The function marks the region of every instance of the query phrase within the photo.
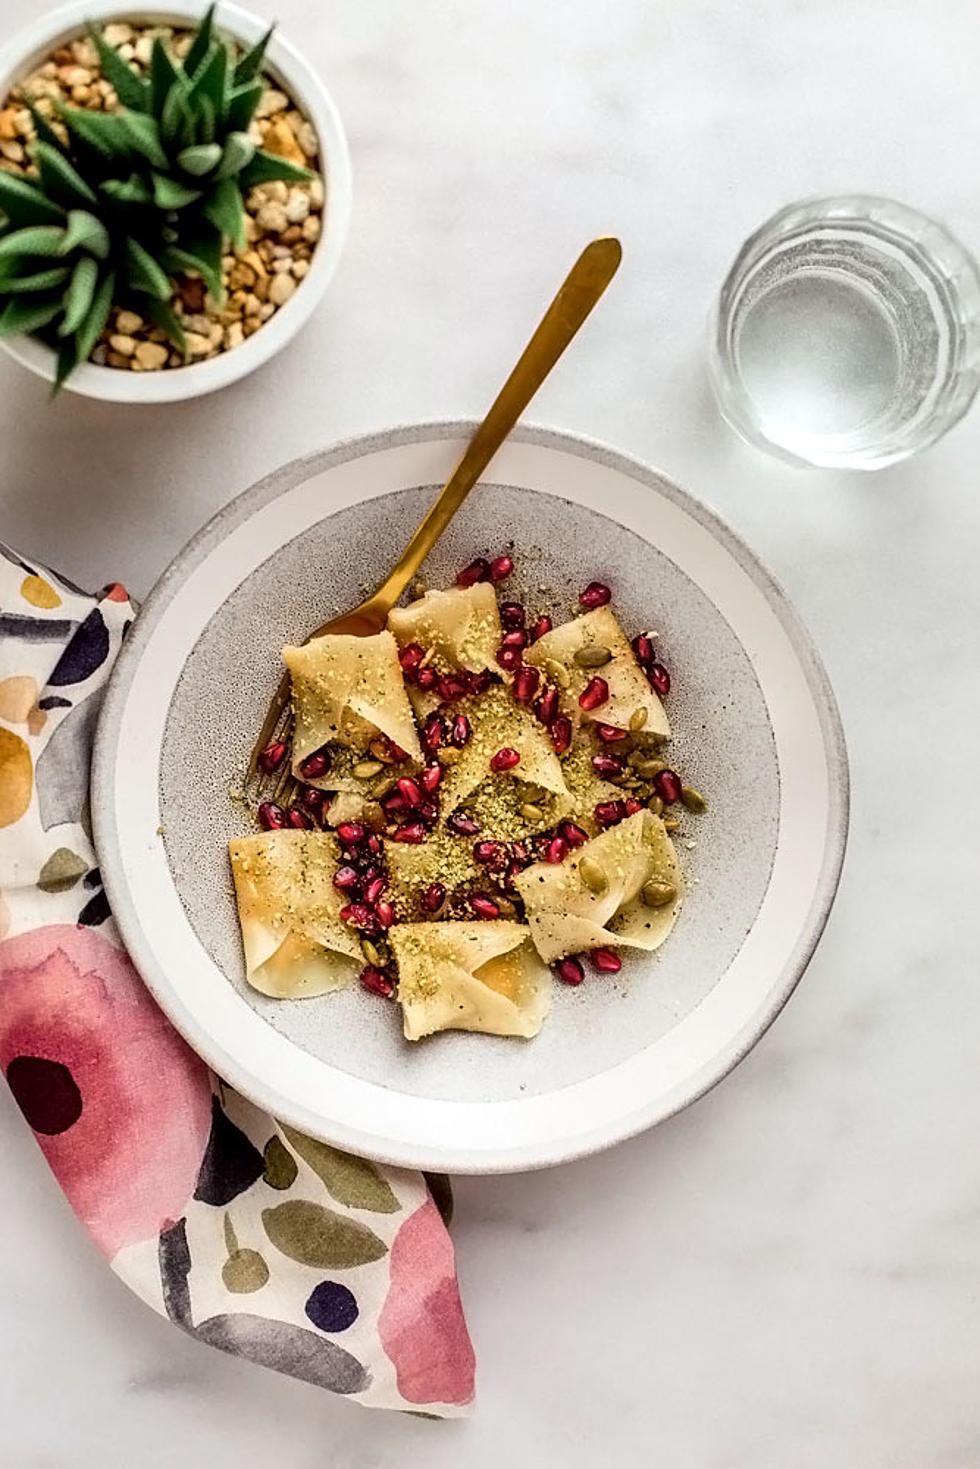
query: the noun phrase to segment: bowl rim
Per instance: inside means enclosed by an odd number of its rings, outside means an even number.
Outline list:
[[[208,360],[165,371],[138,373],[90,363],[81,364],[70,376],[64,390],[104,401],[141,404],[188,400],[216,391],[248,375],[284,348],[314,313],[337,268],[348,235],[352,203],[352,174],[349,148],[338,108],[322,80],[294,45],[276,30],[267,50],[268,70],[278,77],[317,130],[326,197],[321,236],[311,256],[311,269],[291,298],[256,332],[237,347]],[[87,19],[103,24],[117,20],[178,23],[201,19],[201,8],[190,0],[135,0],[135,4],[120,0],[73,0],[33,20],[0,47],[0,97],[4,96],[23,71],[60,42],[81,32]],[[55,353],[30,335],[0,340],[0,347],[22,365],[49,382],[55,381]],[[255,42],[268,28],[268,22],[236,4],[221,0],[216,11],[216,24],[244,42]]]
[[[849,767],[843,725],[830,681],[812,637],[781,586],[745,542],[720,517],[664,473],[600,441],[556,429],[522,424],[509,436],[517,442],[574,454],[631,476],[671,500],[714,536],[757,586],[780,623],[801,666],[817,714],[828,779],[827,821],[819,872],[806,920],[763,1005],[700,1069],[670,1091],[598,1134],[586,1130],[559,1140],[546,1155],[539,1146],[509,1145],[460,1161],[414,1145],[392,1153],[368,1138],[335,1128],[328,1142],[397,1166],[444,1169],[467,1175],[519,1172],[573,1161],[635,1136],[680,1111],[715,1087],[752,1050],[784,1007],[805,972],[823,932],[840,883],[847,842],[850,799]],[[96,733],[92,771],[92,819],[107,895],[124,943],[151,992],[174,1020],[172,996],[168,1009],[157,990],[155,962],[124,884],[115,880],[122,863],[113,803],[115,749],[130,683],[147,639],[187,577],[228,533],[269,502],[329,468],[372,453],[436,439],[468,439],[478,426],[477,420],[431,420],[354,436],[289,462],[259,480],[219,510],[187,543],[158,579],[124,643],[107,686]],[[280,1100],[243,1070],[213,1037],[190,1041],[211,1067],[253,1102],[303,1130],[317,1132],[310,1115],[287,1116]]]

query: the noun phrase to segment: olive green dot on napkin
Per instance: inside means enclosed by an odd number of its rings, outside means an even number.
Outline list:
[[[272,1244],[288,1257],[302,1264],[320,1268],[348,1268],[378,1260],[387,1253],[387,1245],[366,1226],[309,1201],[293,1200],[262,1211],[263,1226]]]
[[[45,861],[37,880],[37,887],[44,893],[57,893],[65,891],[75,886],[88,869],[89,864],[77,854],[67,847],[60,847]]]
[[[264,1180],[268,1186],[281,1191],[288,1190],[296,1180],[298,1169],[295,1159],[277,1135],[273,1135],[267,1142],[263,1151],[264,1165]]]
[[[333,1198],[348,1206],[383,1213],[397,1213],[400,1205],[389,1185],[374,1166],[366,1160],[355,1157],[283,1125],[282,1132],[297,1154],[308,1164],[322,1181]]]

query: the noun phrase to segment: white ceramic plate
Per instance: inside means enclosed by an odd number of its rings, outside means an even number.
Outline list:
[[[349,443],[286,467],[244,494],[199,533],[164,575],[132,629],[110,684],[97,741],[92,805],[105,885],[126,943],[158,1002],[195,1049],[231,1084],[275,1115],[338,1146],[399,1164],[466,1172],[514,1170],[552,1164],[611,1144],[664,1118],[696,1098],[734,1066],[773,1020],[802,973],[822,930],[838,881],[847,830],[847,759],[833,697],[816,653],[782,593],[752,555],[716,518],[666,478],[599,446],[553,433],[523,429],[504,447],[425,569],[431,585],[446,585],[472,556],[513,546],[518,569],[511,590],[535,610],[571,615],[577,589],[595,576],[613,585],[616,609],[629,630],[654,627],[672,674],[673,762],[710,800],[706,815],[685,818],[678,843],[690,890],[669,942],[654,956],[630,956],[619,976],[592,976],[576,991],[556,986],[555,1005],[541,1035],[529,1043],[456,1033],[410,1045],[401,1039],[396,1009],[359,990],[294,1003],[267,1000],[245,985],[225,845],[244,825],[241,807],[230,798],[279,672],[278,649],[357,600],[384,572],[461,453],[472,426],[446,423],[404,429]]]

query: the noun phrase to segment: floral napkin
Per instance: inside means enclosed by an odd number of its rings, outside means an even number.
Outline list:
[[[101,884],[88,815],[88,761],[102,691],[134,611],[124,587],[113,583],[96,598],[0,547],[0,1068],[73,1209],[118,1276],[149,1305],[203,1342],[373,1406],[452,1416],[466,1412],[473,1396],[474,1358],[459,1299],[452,1246],[444,1219],[448,1181],[371,1164],[298,1133],[253,1107],[212,1074],[158,1010],[121,945]]]

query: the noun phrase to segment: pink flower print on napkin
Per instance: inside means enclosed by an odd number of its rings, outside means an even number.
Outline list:
[[[44,927],[0,942],[0,1067],[67,1198],[104,1254],[111,1258],[123,1247],[152,1237],[182,1213],[193,1192],[211,1126],[211,1091],[207,1070],[156,1007],[126,955],[98,933],[71,924]]]

